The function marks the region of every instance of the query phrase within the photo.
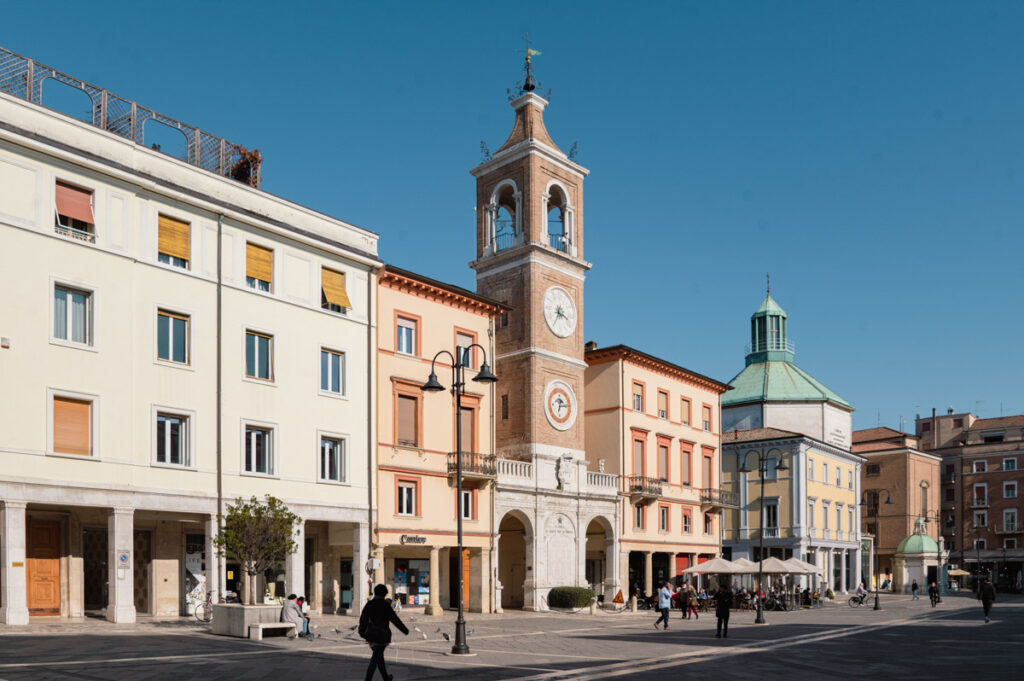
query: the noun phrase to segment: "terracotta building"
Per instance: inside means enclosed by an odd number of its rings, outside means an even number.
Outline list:
[[[952,561],[970,572],[991,574],[1000,589],[1020,590],[1024,585],[1024,528],[1020,522],[1024,509],[1021,500],[1021,488],[1024,484],[1024,474],[1020,471],[1024,460],[1024,415],[981,419],[970,413],[956,413],[951,407],[946,414],[916,419],[916,433],[924,450],[942,458],[941,484],[942,532]]]
[[[861,527],[864,532],[875,537],[875,549],[878,554],[879,574],[893,576],[893,590],[909,592],[910,584],[899,579],[903,571],[896,569],[895,556],[900,543],[917,531],[917,520],[925,520],[926,535],[939,542],[940,498],[940,459],[936,455],[921,451],[917,437],[891,428],[880,427],[854,431],[852,451],[865,459],[861,469],[861,482],[865,504],[862,508]],[[945,581],[938,579],[939,555],[935,552],[926,563],[928,581]]]

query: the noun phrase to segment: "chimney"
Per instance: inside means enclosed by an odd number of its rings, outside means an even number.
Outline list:
[[[585,352],[590,352],[598,350],[598,344],[594,341],[589,341],[585,343]]]
[[[932,429],[933,449],[936,449],[938,446],[938,434],[937,423],[936,410],[933,406],[932,413]]]

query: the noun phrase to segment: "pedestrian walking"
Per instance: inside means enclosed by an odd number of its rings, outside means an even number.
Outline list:
[[[912,600],[918,600],[919,596],[919,586],[916,580],[913,580],[911,587],[912,596]]]
[[[699,619],[698,608],[698,601],[696,589],[691,584],[688,588],[688,612],[693,614],[694,619]]]
[[[985,617],[985,622],[989,624],[992,605],[996,598],[996,594],[995,589],[991,582],[991,578],[987,575],[979,590],[978,600],[982,603]]]
[[[932,581],[929,587],[929,595],[932,607],[936,606],[940,599],[940,593],[938,588],[936,582]]]
[[[715,610],[717,621],[716,638],[727,637],[727,632],[731,606],[733,599],[733,595],[727,584],[723,586],[714,596],[715,606]]]
[[[671,607],[673,594],[670,582],[666,581],[658,593],[658,608],[660,615],[653,626],[657,629],[659,623],[664,622],[664,629],[669,629],[669,615]]]
[[[381,583],[374,587],[374,598],[366,603],[361,612],[358,628],[358,633],[371,647],[372,653],[365,677],[365,681],[372,681],[375,669],[379,669],[384,681],[392,681],[393,677],[387,673],[384,656],[386,648],[391,642],[392,635],[390,625],[394,624],[404,634],[408,636],[409,630],[400,619],[387,598],[387,587]]]
[[[683,583],[680,588],[678,596],[682,613],[681,619],[688,619],[689,592],[687,583]]]

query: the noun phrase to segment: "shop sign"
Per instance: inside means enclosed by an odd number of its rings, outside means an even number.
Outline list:
[[[405,544],[426,544],[426,537],[417,535],[400,535],[400,543],[404,545]]]

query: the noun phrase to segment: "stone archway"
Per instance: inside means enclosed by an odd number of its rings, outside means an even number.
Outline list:
[[[595,516],[588,524],[586,530],[584,565],[585,580],[606,603],[610,603],[618,589],[617,576],[617,553],[613,526],[604,516]]]
[[[530,549],[533,540],[532,533],[532,526],[528,518],[520,513],[514,511],[506,514],[501,520],[499,526],[498,557],[498,579],[501,585],[500,605],[502,609],[509,608],[515,609],[527,607],[527,569],[529,565]]]

